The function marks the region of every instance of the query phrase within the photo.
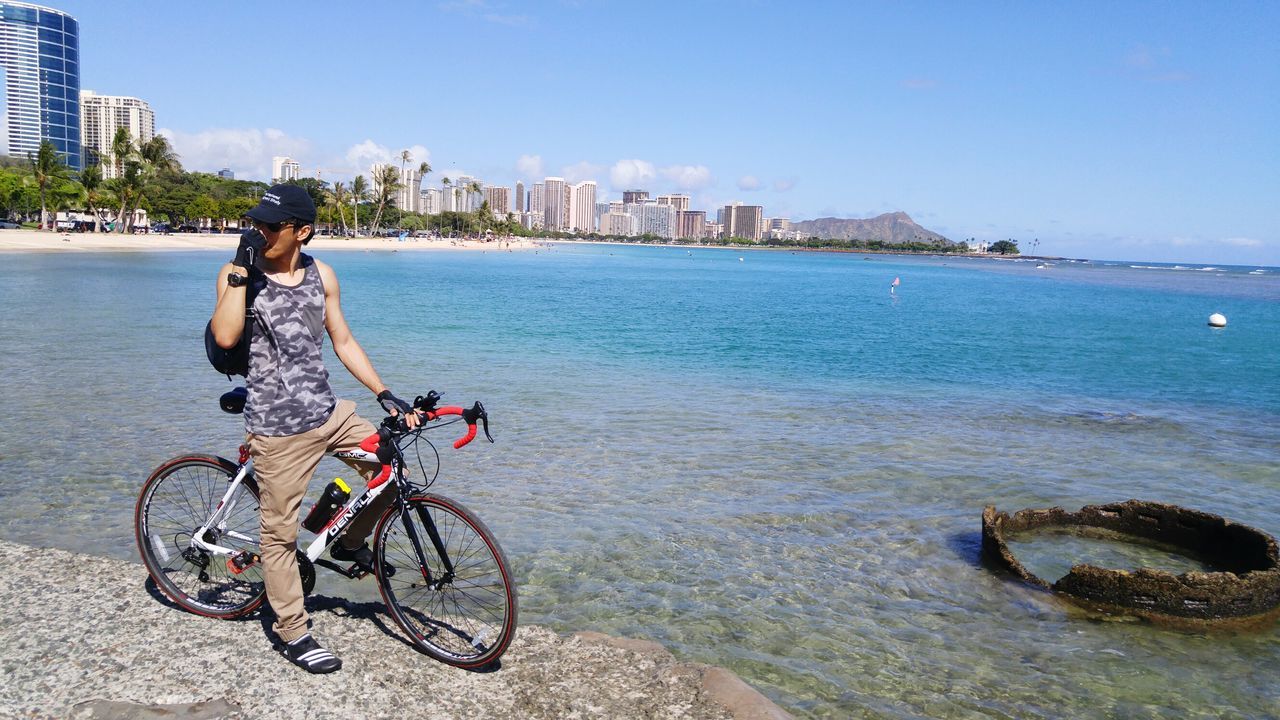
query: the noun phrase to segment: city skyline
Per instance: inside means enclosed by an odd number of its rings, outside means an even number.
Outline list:
[[[1038,253],[1082,257],[1280,265],[1280,215],[1272,206],[1279,187],[1280,51],[1271,36],[1280,12],[1273,4],[1219,9],[1184,2],[1145,6],[1004,7],[792,5],[632,7],[570,2],[529,6],[486,1],[382,4],[352,14],[349,8],[283,3],[236,15],[216,7],[156,7],[125,2],[109,7],[79,0],[51,5],[80,20],[81,86],[146,100],[187,168],[269,181],[271,156],[288,156],[325,180],[347,179],[406,150],[435,169],[423,186],[437,186],[442,176],[468,175],[506,188],[559,176],[569,185],[595,179],[597,200],[614,199],[631,187],[691,195],[691,208],[710,212],[738,200],[795,221],[823,217],[866,217],[899,210],[954,241],[1015,238],[1025,250],[1038,239]],[[407,36],[419,51],[404,73],[381,65],[371,49]],[[275,51],[288,28],[306,51],[297,62]],[[461,59],[458,73],[414,72],[444,58]]]

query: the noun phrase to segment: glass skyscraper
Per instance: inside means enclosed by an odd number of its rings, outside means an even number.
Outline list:
[[[42,141],[49,140],[64,157],[66,164],[77,171],[83,168],[81,141],[80,86],[78,47],[78,22],[72,17],[58,10],[26,3],[0,0],[0,69],[3,73],[0,101],[0,153],[25,158],[28,152],[36,153]]]

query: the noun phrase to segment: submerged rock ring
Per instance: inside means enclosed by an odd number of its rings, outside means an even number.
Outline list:
[[[1168,504],[1132,500],[1116,503],[1086,506],[1073,513],[1059,508],[1025,509],[1009,515],[987,505],[982,514],[982,545],[986,555],[1024,581],[1060,594],[1089,609],[1133,615],[1153,621],[1196,624],[1270,620],[1280,614],[1280,555],[1275,538],[1261,531],[1214,515]],[[1052,584],[1028,571],[1011,553],[1004,536],[1047,527],[1081,527],[1100,528],[1174,548],[1179,552],[1200,559],[1218,570],[1211,572],[1187,572],[1177,575],[1157,569],[1115,570],[1080,563]]]

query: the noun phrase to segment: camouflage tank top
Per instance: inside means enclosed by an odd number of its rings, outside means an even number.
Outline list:
[[[250,347],[249,370],[246,383],[248,392],[244,413],[248,433],[266,436],[283,436],[299,434],[319,426],[327,420],[337,403],[323,361],[325,306],[323,282],[312,258],[304,254],[300,257],[305,276],[297,286],[284,286],[269,279],[254,301],[256,320]]]

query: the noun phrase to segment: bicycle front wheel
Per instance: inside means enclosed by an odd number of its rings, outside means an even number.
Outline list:
[[[461,504],[438,495],[422,495],[391,505],[379,521],[375,544],[380,592],[393,618],[423,652],[440,661],[460,668],[478,668],[492,663],[503,654],[514,637],[518,611],[517,592],[504,553],[484,523]],[[394,574],[385,572],[385,567],[394,568]]]
[[[194,455],[175,458],[159,466],[144,484],[135,509],[135,531],[141,558],[160,591],[181,607],[196,614],[225,619],[242,616],[255,610],[265,599],[265,585],[261,562],[250,562],[237,574],[227,562],[238,552],[243,559],[259,553],[259,494],[253,476],[246,477],[224,505],[220,505],[238,467],[229,461],[215,456]],[[205,543],[229,549],[230,555],[203,550],[191,542],[203,526],[202,539]]]

